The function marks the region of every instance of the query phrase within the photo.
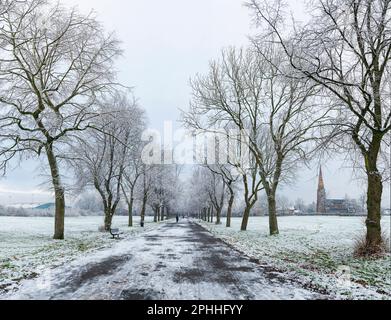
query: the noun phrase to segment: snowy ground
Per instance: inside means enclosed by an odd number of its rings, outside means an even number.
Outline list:
[[[305,287],[312,288],[330,295],[330,298],[343,299],[391,299],[391,256],[374,261],[353,258],[353,248],[355,240],[365,233],[364,218],[348,217],[279,217],[281,236],[271,238],[268,234],[268,217],[255,217],[250,219],[248,232],[240,232],[241,219],[234,219],[232,228],[228,229],[224,225],[218,226],[202,222],[201,224],[209,231],[237,249],[258,260],[266,269],[279,272],[283,278],[294,279]],[[383,222],[383,230],[386,235],[390,237],[390,217],[384,217]]]
[[[50,218],[0,217],[0,296],[8,291],[17,289],[21,281],[37,277],[49,268],[54,268],[65,264],[78,258],[92,253],[95,251],[113,246],[117,242],[111,239],[109,235],[98,231],[99,227],[103,224],[103,217],[92,217],[66,218],[66,241],[56,241],[52,240],[54,218]],[[140,218],[135,218],[135,227],[131,229],[127,227],[127,217],[114,217],[113,227],[119,227],[124,234],[123,238],[128,239],[145,230],[138,227]],[[146,230],[150,230],[156,227],[152,222],[151,218],[147,218]]]
[[[76,260],[72,263],[48,272],[36,280],[24,281],[19,291],[15,294],[4,297],[12,300],[16,299],[95,300],[196,300],[205,299],[210,300],[285,299],[320,299],[324,297],[287,280],[283,280],[271,273],[267,272],[255,262],[214,237],[199,226],[183,219],[179,224],[173,222],[164,224],[155,229],[130,239],[119,242],[111,248]]]
[[[365,232],[363,218],[327,217],[279,217],[281,235],[277,237],[268,237],[268,218],[251,218],[248,232],[239,232],[241,219],[234,219],[232,228],[202,223],[205,228],[228,244],[223,243],[193,223],[184,221],[178,225],[171,223],[158,225],[149,220],[145,230],[138,227],[128,229],[126,217],[116,217],[113,224],[126,233],[121,241],[112,240],[107,234],[97,232],[102,223],[102,217],[67,218],[66,223],[66,241],[52,241],[53,218],[18,218],[0,217],[0,299],[180,299],[391,299],[391,256],[373,262],[353,258],[354,240]],[[383,230],[390,236],[390,217],[383,220]]]

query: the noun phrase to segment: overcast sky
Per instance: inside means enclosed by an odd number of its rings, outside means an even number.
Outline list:
[[[117,67],[120,72],[120,81],[127,85],[135,87],[135,93],[140,100],[140,104],[147,110],[151,128],[161,129],[165,120],[177,121],[179,117],[179,108],[185,109],[189,103],[190,90],[188,85],[190,77],[207,71],[209,61],[218,56],[221,48],[232,45],[243,46],[248,43],[248,36],[256,31],[251,26],[249,13],[240,0],[77,0],[68,0],[63,2],[68,6],[77,5],[84,13],[94,9],[108,31],[114,31],[119,39],[123,42],[124,55],[118,63]],[[42,202],[51,200],[50,194],[38,189],[42,179],[38,176],[37,163],[33,161],[22,162],[21,167],[9,173],[6,179],[0,180],[0,203]],[[365,188],[352,179],[351,170],[341,169],[342,163],[338,161],[332,161],[324,164],[324,172],[327,191],[331,197],[343,197],[347,194],[352,197],[357,197],[362,194]],[[316,197],[318,163],[310,170],[304,169],[299,172],[299,178],[295,185],[284,189],[284,194],[293,200],[299,197],[308,202],[314,202]],[[302,0],[291,0],[293,14],[300,19],[304,18]],[[385,204],[389,203],[389,193],[388,188],[385,192]]]

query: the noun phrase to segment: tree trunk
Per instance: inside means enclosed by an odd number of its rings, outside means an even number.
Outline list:
[[[141,215],[140,218],[141,218],[140,222],[143,227],[145,223],[145,221],[146,207],[148,199],[146,194],[145,196],[144,194],[142,205]]]
[[[159,216],[158,209],[156,208],[154,208],[154,222],[157,223],[158,221],[158,214]]]
[[[380,176],[376,174],[369,174],[368,177],[368,182],[367,219],[366,223],[367,231],[367,246],[374,249],[379,248],[382,242],[381,227],[381,203],[383,188],[382,180]]]
[[[53,188],[54,186],[55,200],[55,221],[54,240],[64,240],[65,213],[65,192],[61,182],[61,180],[57,160],[54,154],[53,149],[51,145],[46,147],[46,151],[51,173]]]
[[[207,222],[210,223],[211,221],[211,208],[208,208],[207,215]]]
[[[105,222],[104,220],[105,231],[108,232],[111,230],[112,226],[113,213],[112,213],[110,208],[107,208],[105,211]]]
[[[163,205],[161,208],[161,221],[164,221],[165,213],[165,208]]]
[[[129,227],[133,227],[133,210],[134,198],[132,197],[129,202],[128,206],[128,210],[129,218],[128,225]]]
[[[209,222],[213,223],[214,221],[214,207],[212,207],[211,210],[211,221]]]
[[[245,193],[244,197],[246,206],[243,215],[242,223],[241,227],[241,231],[246,231],[248,226],[248,223],[251,211],[255,204],[257,203],[258,199],[258,189],[257,191],[254,185],[252,189],[252,194],[250,194],[248,179],[247,175],[243,175],[243,181],[245,192]]]
[[[383,186],[382,177],[377,167],[379,152],[380,152],[381,138],[374,138],[371,148],[366,156],[366,168],[368,179],[367,206],[367,213],[366,228],[367,226],[366,247],[369,255],[378,253],[381,248],[382,243],[381,214],[381,205],[383,190]]]
[[[248,226],[249,216],[250,218],[251,207],[248,205],[247,205],[244,212],[242,221],[241,230],[242,231],[246,231]]]
[[[221,223],[221,218],[222,206],[220,209],[219,207],[216,211],[216,225],[220,225]]]
[[[231,226],[232,214],[233,206],[235,198],[234,194],[231,194],[228,205],[227,217],[226,226],[228,228],[232,227]]]
[[[269,225],[270,235],[278,235],[279,233],[278,223],[277,216],[276,196],[276,191],[271,191],[269,192],[268,197],[268,201],[269,221]]]

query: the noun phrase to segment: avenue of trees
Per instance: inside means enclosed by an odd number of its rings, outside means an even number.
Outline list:
[[[62,149],[67,142],[79,133],[93,127],[93,122],[99,115],[97,103],[104,95],[114,90],[116,86],[116,75],[114,71],[114,62],[121,52],[117,39],[104,31],[102,26],[94,17],[82,15],[75,10],[65,9],[58,5],[51,5],[43,0],[29,1],[2,1],[0,11],[0,101],[1,105],[0,118],[0,153],[2,157],[1,169],[6,170],[9,160],[18,156],[28,156],[45,157],[50,170],[56,206],[54,239],[64,239],[65,193],[59,165]]]
[[[144,111],[138,105],[130,90],[118,83],[115,63],[121,52],[119,42],[113,34],[107,33],[94,15],[83,15],[76,9],[68,9],[57,3],[44,0],[29,0],[23,1],[8,0],[0,2],[0,167],[5,175],[8,168],[18,160],[41,157],[50,173],[55,202],[54,239],[60,240],[64,239],[67,187],[81,193],[85,190],[95,190],[99,197],[104,213],[104,229],[110,231],[113,217],[122,203],[126,203],[129,214],[129,226],[133,226],[133,212],[135,201],[142,203],[141,215],[145,218],[147,204],[155,209],[157,221],[169,216],[179,187],[176,168],[144,165],[141,159],[143,144],[141,137],[147,122]],[[63,178],[65,174],[75,176],[76,186],[68,186]]]
[[[181,167],[173,164],[147,164],[142,158],[147,142],[142,140],[148,120],[132,91],[117,81],[116,61],[122,52],[119,40],[105,29],[93,14],[86,15],[48,0],[5,0],[0,2],[0,168],[3,174],[17,161],[33,158],[42,160],[50,175],[50,181],[55,200],[54,239],[64,240],[67,185],[64,175],[72,175],[75,184],[71,187],[79,193],[93,190],[104,213],[104,229],[109,232],[114,217],[121,205],[126,207],[131,228],[136,207],[143,224],[149,207],[153,212],[155,222],[170,218],[178,209],[210,222],[222,224],[222,216],[227,216],[226,227],[230,227],[235,204],[242,203],[242,232],[247,230],[251,214],[264,202],[269,219],[270,236],[279,236],[278,202],[282,203],[281,187],[294,181],[299,168],[309,165],[316,159],[343,153],[349,155],[356,170],[365,177],[366,193],[361,199],[367,211],[365,243],[361,249],[363,255],[372,256],[385,249],[381,226],[381,206],[385,182],[390,182],[391,106],[391,0],[318,0],[309,2],[310,19],[304,24],[291,19],[287,4],[282,0],[246,0],[257,31],[245,48],[230,47],[223,49],[218,57],[211,61],[207,72],[194,76],[190,84],[192,93],[190,106],[183,114],[181,123],[195,135],[216,135],[211,151],[220,153],[213,161],[203,152],[199,155],[203,160],[190,177],[186,194],[180,181]],[[170,149],[152,156],[165,159]],[[299,199],[295,207],[305,207]]]
[[[207,163],[193,175],[195,181],[207,181],[205,188],[212,186],[212,193],[219,195],[227,185],[227,181],[244,182],[239,189],[243,191],[240,201],[247,202],[243,215],[242,231],[246,229],[248,212],[259,198],[259,194],[266,194],[268,205],[270,234],[276,236],[279,232],[276,211],[276,195],[281,185],[291,182],[298,168],[325,152],[347,153],[351,157],[355,168],[365,173],[367,189],[366,201],[367,215],[366,225],[367,231],[365,244],[361,251],[363,255],[374,255],[385,249],[381,226],[381,206],[384,183],[389,181],[389,160],[391,121],[390,75],[391,41],[391,0],[324,0],[314,1],[309,4],[310,20],[305,24],[292,21],[287,4],[282,0],[270,1],[252,0],[247,3],[258,31],[247,48],[230,48],[222,50],[220,58],[212,61],[206,74],[197,76],[191,80],[193,95],[189,110],[183,114],[183,121],[187,127],[195,132],[216,132],[220,129],[236,128],[246,135],[240,141],[250,152],[251,165],[246,168],[238,161],[228,161],[228,172],[237,172],[238,176],[227,178],[219,165],[214,169]],[[208,198],[209,191],[194,199],[193,207],[197,207],[202,218],[211,221],[210,212],[219,208],[212,199]],[[218,177],[219,184],[212,183],[217,179],[210,176]]]
[[[388,177],[383,172],[389,169],[383,167],[382,154],[389,154],[389,135],[391,131],[391,101],[390,97],[391,53],[391,1],[387,0],[326,0],[315,1],[311,6],[311,20],[306,24],[293,28],[294,32],[287,34],[283,31],[288,21],[283,8],[283,1],[276,1],[272,6],[265,1],[252,0],[249,4],[254,13],[257,25],[261,29],[268,28],[299,77],[303,78],[320,87],[323,93],[328,96],[335,115],[333,123],[339,132],[338,137],[333,142],[339,150],[357,154],[361,162],[360,166],[366,175],[367,191],[367,233],[364,251],[367,255],[376,254],[383,246],[381,223],[381,207],[384,184]]]

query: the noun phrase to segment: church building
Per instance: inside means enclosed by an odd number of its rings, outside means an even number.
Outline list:
[[[334,214],[355,213],[356,209],[353,203],[348,200],[344,199],[327,199],[325,185],[323,175],[322,168],[320,168],[318,185],[317,196],[317,213],[322,214]]]

